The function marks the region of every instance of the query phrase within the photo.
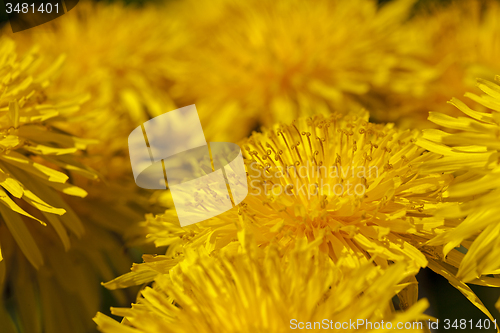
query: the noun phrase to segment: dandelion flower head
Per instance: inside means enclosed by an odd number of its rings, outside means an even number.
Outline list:
[[[314,244],[302,239],[284,260],[276,245],[260,250],[250,239],[240,241],[241,247],[237,253],[224,251],[218,257],[210,256],[202,250],[189,253],[184,262],[166,274],[157,277],[153,287],[147,287],[142,291],[137,303],[130,308],[113,308],[112,313],[125,318],[121,324],[101,314],[94,319],[103,333],[118,333],[195,332],[288,332],[293,325],[293,319],[318,330],[318,322],[334,325],[356,318],[379,323],[383,320],[394,325],[398,322],[416,322],[427,318],[422,312],[427,306],[427,300],[422,300],[407,311],[395,313],[390,306],[391,298],[407,284],[399,283],[416,272],[401,263],[394,265],[385,272],[381,269],[368,263],[358,268],[342,267],[342,260],[336,264]],[[348,332],[371,332],[370,328],[361,326],[356,329],[347,328]],[[405,331],[416,332],[422,331],[415,327]],[[244,231],[238,237],[245,238]],[[385,326],[381,331],[389,331]]]
[[[100,298],[98,282],[111,277],[131,264],[120,252],[121,245],[101,228],[83,222],[74,210],[82,202],[77,200],[72,205],[66,199],[70,197],[80,199],[87,195],[87,191],[73,184],[76,177],[95,181],[97,174],[79,162],[82,153],[91,141],[72,136],[58,127],[59,122],[77,113],[88,97],[77,95],[58,95],[48,91],[54,79],[63,68],[64,57],[41,56],[39,49],[34,47],[25,52],[18,53],[18,47],[12,39],[2,36],[0,40],[0,86],[2,93],[0,97],[0,318],[3,332],[86,332],[91,326],[91,317],[99,308]],[[107,261],[106,256],[111,253],[118,253],[111,265]],[[123,293],[117,293],[117,300],[124,301]]]
[[[372,261],[386,269],[391,262],[404,262],[416,268],[430,266],[465,290],[476,305],[487,311],[469,288],[440,266],[445,260],[442,255],[442,246],[428,246],[427,242],[452,227],[444,218],[434,216],[436,208],[448,206],[440,197],[453,179],[452,175],[439,173],[421,174],[418,167],[423,163],[441,156],[427,151],[414,143],[419,138],[419,131],[399,130],[390,124],[385,125],[369,123],[367,113],[363,116],[334,114],[329,117],[300,118],[290,125],[278,125],[254,134],[242,143],[247,166],[249,194],[239,207],[211,219],[189,226],[180,228],[173,207],[160,216],[148,215],[146,221],[130,230],[134,240],[152,241],[158,246],[168,246],[166,255],[156,258],[144,257],[145,263],[134,265],[132,271],[104,284],[111,290],[152,281],[157,274],[167,272],[184,260],[185,251],[202,247],[210,253],[216,253],[223,249],[235,251],[238,247],[237,232],[242,229],[251,232],[259,246],[265,247],[275,241],[286,251],[294,248],[296,239],[304,238],[317,243],[320,249],[335,261],[341,258],[354,268]],[[457,268],[463,256],[458,250],[451,250],[446,260]],[[403,303],[411,305],[413,297],[405,297]]]
[[[28,48],[32,45],[39,45],[42,53],[47,55],[66,54],[67,58],[65,69],[57,78],[51,88],[60,94],[77,92],[90,93],[93,98],[70,121],[60,124],[68,131],[80,136],[99,140],[99,144],[89,147],[90,156],[86,162],[105,176],[117,178],[130,171],[127,162],[127,137],[132,130],[150,118],[176,108],[167,93],[168,83],[163,74],[169,63],[169,51],[176,48],[175,33],[168,37],[173,26],[163,19],[155,5],[148,5],[140,9],[130,5],[83,2],[61,17],[37,28],[18,33],[13,36],[22,47]]]
[[[206,135],[213,140],[240,139],[249,134],[258,125],[270,126],[279,121],[289,122],[302,115],[327,114],[334,110],[339,112],[349,105],[363,105],[370,104],[367,94],[377,86],[385,94],[405,88],[412,79],[417,61],[412,61],[412,50],[394,33],[405,19],[413,5],[413,1],[394,1],[379,8],[376,1],[336,1],[323,0],[312,3],[297,0],[285,1],[263,0],[240,1],[228,0],[211,1],[190,1],[174,2],[166,11],[185,33],[187,43],[174,58],[169,77],[173,83],[170,93],[180,106],[196,103]]]
[[[384,121],[398,121],[402,126],[428,128],[437,125],[427,120],[428,111],[438,111],[449,115],[460,116],[458,109],[445,104],[451,96],[461,96],[474,87],[477,77],[492,79],[500,70],[498,59],[500,52],[500,24],[498,18],[500,14],[500,4],[496,1],[453,1],[448,4],[439,5],[418,12],[413,19],[406,23],[401,31],[412,44],[419,48],[420,54],[419,59],[428,65],[429,70],[420,72],[422,82],[426,82],[424,88],[407,93],[389,95],[385,102],[386,112],[377,114],[377,119]],[[474,108],[482,108],[481,104],[476,104]]]

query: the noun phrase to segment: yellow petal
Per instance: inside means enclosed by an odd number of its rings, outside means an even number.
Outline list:
[[[489,311],[471,289],[463,282],[458,279],[450,272],[443,266],[439,263],[432,259],[429,259],[429,268],[438,274],[444,277],[448,280],[450,284],[458,290],[470,301],[480,310],[489,317],[491,321],[495,321],[493,317]],[[497,331],[500,332],[500,330]]]
[[[44,261],[41,253],[36,243],[21,217],[13,211],[3,205],[0,205],[0,212],[4,220],[4,221],[16,242],[30,263],[37,269],[42,266]]]

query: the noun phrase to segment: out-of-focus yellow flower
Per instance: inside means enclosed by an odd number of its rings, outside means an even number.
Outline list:
[[[398,120],[408,127],[428,128],[434,124],[426,120],[429,111],[437,111],[456,116],[460,115],[456,109],[445,104],[451,96],[461,96],[466,92],[473,88],[477,77],[493,79],[495,74],[500,73],[500,65],[497,58],[500,53],[500,2],[492,0],[472,0],[468,1],[452,1],[450,5],[436,5],[429,10],[420,12],[402,28],[401,33],[405,35],[409,44],[413,44],[420,49],[420,59],[432,68],[422,82],[427,81],[423,89],[414,90],[411,94],[389,94],[384,102],[386,111],[376,115],[378,120],[387,121],[394,121]]]
[[[4,37],[0,41],[0,76],[2,94],[0,98],[0,128],[1,132],[0,149],[0,198],[1,202],[0,209],[4,223],[32,265],[37,268],[43,265],[44,260],[42,255],[21,217],[25,216],[32,219],[30,223],[46,223],[26,210],[41,214],[56,232],[67,250],[70,245],[67,230],[77,236],[83,235],[83,225],[59,196],[57,191],[73,196],[86,197],[86,191],[67,182],[69,176],[63,172],[70,170],[92,179],[98,178],[92,171],[88,170],[76,162],[75,156],[78,151],[86,148],[87,141],[66,134],[45,124],[61,114],[77,110],[82,101],[47,99],[44,93],[45,88],[49,85],[51,77],[62,63],[60,57],[50,68],[40,68],[40,55],[34,50],[19,58],[15,51],[15,42]]]
[[[373,323],[371,328],[362,324],[355,328],[351,324],[343,327],[348,332],[390,332],[389,325],[395,328],[398,322],[414,328],[405,331],[422,332],[424,323],[417,321],[428,319],[422,312],[427,306],[427,300],[422,300],[405,312],[394,313],[390,306],[391,298],[407,285],[398,283],[417,272],[406,268],[403,263],[392,265],[386,272],[370,263],[354,268],[340,260],[336,264],[320,250],[317,243],[301,239],[284,259],[279,247],[274,244],[264,249],[258,248],[243,232],[238,233],[240,240],[238,252],[221,251],[219,256],[211,256],[202,248],[186,254],[186,260],[166,274],[158,276],[153,287],[146,287],[138,301],[131,309],[113,308],[112,313],[125,318],[121,324],[99,313],[94,319],[103,333],[162,332],[288,332],[295,327],[323,328],[334,329],[336,324],[361,321]],[[372,328],[374,323],[379,326],[379,330]],[[382,319],[386,325],[380,327]]]
[[[416,268],[428,266],[446,278],[480,309],[490,316],[489,312],[468,286],[454,276],[453,269],[460,264],[463,254],[454,248],[446,257],[442,256],[442,246],[429,246],[428,241],[454,227],[457,221],[434,216],[435,210],[455,203],[442,202],[441,195],[454,177],[437,173],[423,175],[419,170],[420,164],[438,159],[440,155],[426,152],[413,142],[419,138],[419,131],[400,131],[391,124],[385,125],[369,123],[368,116],[340,116],[336,114],[329,117],[300,118],[291,125],[279,125],[254,134],[242,144],[247,163],[249,195],[237,208],[203,222],[180,228],[174,209],[155,217],[151,215],[133,233],[140,240],[153,242],[158,246],[168,246],[166,256],[144,257],[145,263],[134,265],[132,271],[105,284],[110,289],[151,282],[158,274],[169,270],[183,260],[185,252],[201,247],[210,253],[225,249],[238,249],[237,232],[242,229],[251,231],[259,245],[264,247],[275,241],[285,250],[293,248],[296,239],[301,236],[319,244],[320,249],[335,261],[344,256],[345,263],[354,268],[372,260],[379,266],[387,268],[391,262],[406,262]],[[403,305],[412,305],[416,299],[416,289],[400,295]],[[497,280],[485,276],[472,282],[485,285],[500,285]]]
[[[145,6],[139,9],[132,6],[125,6],[121,3],[109,4],[90,2],[85,1],[58,19],[36,28],[17,33],[13,36],[21,46],[28,47],[39,45],[42,53],[48,56],[66,54],[67,58],[65,69],[50,88],[59,94],[84,92],[92,94],[92,99],[82,107],[81,111],[60,125],[70,132],[82,137],[98,139],[100,144],[90,147],[86,162],[108,178],[131,174],[127,151],[127,138],[132,130],[150,118],[176,108],[168,96],[167,87],[169,86],[164,73],[169,65],[169,54],[176,46],[176,34],[170,33],[171,25],[169,20],[165,20],[156,6]]]
[[[20,49],[28,50],[36,45],[45,58],[50,59],[64,53],[66,59],[64,70],[53,73],[51,85],[44,87],[43,93],[52,96],[73,96],[79,93],[92,96],[79,108],[59,108],[50,123],[59,129],[60,133],[54,133],[41,126],[52,138],[57,135],[55,143],[60,143],[65,132],[87,139],[98,139],[79,158],[80,162],[97,170],[103,177],[95,182],[96,173],[84,173],[85,168],[79,164],[73,167],[68,152],[60,158],[59,168],[67,164],[72,174],[72,183],[86,189],[88,196],[83,200],[65,199],[66,213],[57,219],[79,222],[75,226],[57,225],[57,232],[30,228],[37,244],[45,255],[45,264],[36,270],[29,267],[22,271],[10,271],[6,278],[8,286],[13,292],[15,302],[19,302],[15,313],[21,312],[21,329],[27,332],[85,332],[93,325],[91,320],[101,304],[102,288],[98,282],[111,279],[131,265],[119,236],[133,221],[141,221],[144,206],[151,210],[147,197],[134,183],[127,152],[127,138],[131,130],[150,118],[175,108],[165,90],[168,85],[163,74],[168,63],[168,50],[175,45],[175,34],[168,43],[165,38],[170,26],[155,9],[126,7],[120,4],[111,5],[83,2],[62,17],[36,28],[14,34],[10,37],[17,41]],[[5,257],[7,264],[18,260],[19,254],[15,252]],[[21,282],[31,281],[34,289],[23,291]],[[58,233],[64,241],[64,248],[54,243]],[[44,139],[44,131],[30,132],[33,137]],[[122,305],[125,300],[123,293],[114,294]],[[0,244],[11,244],[12,240],[1,238]],[[39,305],[29,306],[39,297],[42,311]],[[74,186],[64,191],[84,191]],[[86,142],[69,136],[71,142]],[[45,61],[39,67],[51,65]]]
[[[500,155],[500,142],[499,138],[500,128],[500,85],[486,80],[478,79],[477,84],[484,94],[479,96],[471,93],[465,95],[482,106],[482,111],[475,111],[459,100],[454,98],[449,102],[465,115],[460,117],[453,117],[438,113],[431,113],[428,119],[440,126],[454,131],[452,134],[438,130],[425,130],[423,136],[417,143],[421,146],[442,155],[441,159],[426,163],[422,170],[429,173],[454,173],[458,176],[445,194],[458,204],[438,211],[439,216],[457,218],[465,218],[460,224],[435,238],[428,244],[435,245],[444,245],[443,253],[445,255],[460,245],[465,246],[468,250],[458,269],[457,277],[466,282],[471,281],[483,275],[500,274],[500,209],[498,205],[500,198],[500,183],[499,179],[500,169],[499,159]],[[495,80],[500,81],[498,75]]]
[[[412,58],[414,51],[397,32],[415,1],[394,1],[379,8],[376,0],[364,1],[320,0],[313,3],[299,0],[260,0],[240,1],[230,0],[200,1],[188,0],[173,2],[166,9],[166,16],[178,23],[178,29],[187,41],[169,69],[170,77],[174,84],[170,92],[179,105],[196,104],[207,137],[216,140],[245,138],[256,125],[271,125],[279,121],[289,122],[301,115],[327,114],[333,111],[343,111],[347,105],[372,105],[372,97],[379,100],[380,96],[371,96],[370,92],[376,88],[384,95],[415,88],[415,76],[423,71],[417,60]]]
[[[42,58],[36,47],[21,55],[16,54],[16,43],[2,35],[0,42],[0,177],[0,319],[3,332],[82,332],[91,327],[91,318],[99,308],[100,298],[99,279],[116,276],[117,272],[129,266],[129,261],[121,251],[119,242],[110,234],[101,228],[82,222],[73,209],[82,203],[77,200],[75,205],[68,204],[64,195],[80,198],[86,196],[88,192],[68,181],[69,177],[96,180],[97,174],[76,161],[89,142],[66,133],[55,126],[60,120],[77,113],[85,97],[59,98],[47,91],[55,74],[61,69],[63,57],[59,57],[50,62],[50,57]],[[107,257],[111,252],[117,254],[110,265]]]

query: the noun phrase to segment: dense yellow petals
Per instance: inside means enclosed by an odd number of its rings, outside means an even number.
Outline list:
[[[386,271],[369,263],[356,268],[351,267],[342,259],[335,264],[318,246],[318,241],[311,243],[304,239],[298,240],[294,248],[284,255],[274,243],[262,251],[244,232],[240,232],[238,251],[221,251],[215,256],[210,256],[202,249],[190,252],[182,263],[168,273],[157,276],[154,285],[143,290],[137,303],[130,308],[112,308],[113,314],[125,317],[121,325],[100,313],[94,319],[103,333],[120,332],[146,332],[151,333],[170,332],[288,332],[293,326],[293,319],[300,322],[342,323],[358,319],[373,322],[390,322],[395,326],[397,322],[417,322],[429,318],[421,313],[427,306],[427,300],[422,300],[405,312],[394,313],[389,304],[393,295],[409,284],[399,283],[416,272],[401,263],[393,265]],[[360,327],[345,329],[350,332],[375,332],[361,324]],[[421,327],[406,331],[423,332],[424,322]],[[383,327],[382,332],[391,331]]]
[[[279,121],[288,123],[298,117],[345,111],[349,105],[358,110],[367,105],[383,113],[388,113],[382,101],[392,94],[420,89],[424,81],[418,76],[430,70],[418,58],[420,51],[409,43],[407,37],[398,33],[416,1],[408,0],[391,1],[381,7],[373,0],[335,1],[323,0],[312,2],[296,0],[279,1],[271,0],[256,0],[242,1],[228,0],[202,1],[188,0],[170,3],[165,9],[166,19],[175,22],[185,41],[181,50],[175,54],[167,75],[173,84],[170,92],[179,105],[196,103],[207,136],[216,140],[236,140],[246,136],[256,127],[261,125],[270,126]]]
[[[50,90],[62,94],[84,93],[93,96],[76,112],[72,112],[72,116],[60,122],[59,126],[68,132],[85,138],[98,139],[100,143],[89,147],[89,156],[85,160],[86,165],[90,165],[109,178],[117,179],[131,172],[126,154],[128,134],[136,127],[150,118],[176,108],[168,93],[169,83],[165,73],[171,65],[170,58],[180,44],[175,42],[174,25],[166,16],[162,6],[146,5],[141,9],[121,4],[97,3],[83,1],[73,9],[59,18],[36,28],[16,33],[12,36],[24,49],[36,44],[42,53],[47,56],[66,54],[65,68],[50,87]]]
[[[400,131],[392,125],[379,125],[368,122],[368,116],[340,116],[336,114],[329,117],[300,118],[289,125],[281,124],[254,134],[242,143],[247,168],[249,195],[238,207],[211,219],[181,229],[173,208],[160,215],[148,215],[146,221],[131,229],[129,237],[136,244],[152,242],[157,246],[168,246],[166,254],[161,256],[144,256],[144,263],[134,265],[132,271],[104,284],[109,289],[123,288],[152,281],[155,276],[168,272],[182,264],[187,252],[202,248],[209,253],[217,253],[222,250],[236,253],[238,246],[238,232],[243,229],[253,234],[256,242],[264,248],[275,241],[285,252],[295,247],[296,238],[304,238],[315,244],[335,262],[341,258],[346,266],[354,269],[372,261],[385,269],[393,262],[404,262],[416,269],[427,266],[429,258],[458,267],[462,257],[456,255],[457,249],[452,249],[446,254],[458,260],[451,261],[442,254],[442,243],[432,244],[427,242],[436,237],[444,237],[445,231],[452,229],[454,220],[434,216],[436,211],[451,207],[455,204],[443,201],[441,197],[453,180],[453,176],[439,173],[421,174],[419,167],[439,159],[441,155],[427,152],[414,143],[420,138],[419,131]],[[400,295],[411,305],[416,299],[409,295]],[[345,185],[344,192],[339,192],[340,185]],[[356,185],[362,192],[353,192]]]
[[[69,119],[78,114],[81,108],[89,99],[87,92],[65,92],[51,90],[58,75],[63,70],[64,56],[50,55],[34,47],[18,53],[21,48],[12,40],[2,35],[0,41],[0,251],[0,304],[1,330],[9,332],[65,332],[86,333],[92,326],[91,318],[99,308],[101,298],[99,282],[110,279],[130,265],[126,254],[120,252],[122,246],[103,226],[96,226],[91,219],[82,220],[82,215],[75,212],[85,205],[78,201],[87,196],[88,192],[80,186],[97,180],[97,173],[79,161],[88,145],[96,141],[76,137],[65,131],[61,123],[69,124]],[[114,295],[118,301],[123,302],[125,293],[119,292]],[[114,253],[113,261],[109,264],[107,255]]]
[[[451,201],[455,201],[459,204],[437,211],[438,215],[457,218],[464,217],[463,221],[455,227],[438,236],[428,243],[435,245],[445,245],[443,249],[445,255],[454,248],[459,246],[466,240],[473,240],[457,272],[457,278],[468,283],[484,275],[500,273],[499,248],[498,240],[500,236],[498,202],[500,198],[499,166],[500,146],[499,136],[500,130],[498,111],[489,107],[500,103],[500,86],[496,83],[480,79],[477,85],[484,95],[466,94],[470,97],[475,96],[473,100],[485,107],[481,112],[474,111],[461,101],[454,99],[450,102],[469,117],[454,117],[442,115],[429,117],[431,121],[439,122],[441,118],[448,120],[439,124],[454,131],[450,134],[440,131],[429,137],[427,142],[420,141],[416,143],[443,156],[440,159],[426,163],[423,167],[424,172],[445,172],[459,175],[452,185],[444,195]]]

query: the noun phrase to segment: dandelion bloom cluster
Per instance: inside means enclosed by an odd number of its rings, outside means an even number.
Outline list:
[[[395,0],[382,4],[374,0],[278,0],[181,0],[140,6],[84,2],[59,18],[34,29],[14,34],[4,32],[0,40],[0,279],[0,321],[4,332],[86,333],[96,328],[105,333],[214,332],[283,332],[300,325],[340,330],[342,324],[353,320],[380,324],[348,326],[347,332],[391,332],[398,323],[421,324],[428,319],[427,300],[419,300],[417,274],[425,267],[439,274],[493,321],[493,316],[469,286],[500,287],[500,227],[496,203],[498,197],[500,84],[480,79],[477,83],[484,95],[468,94],[470,105],[453,98],[446,109],[445,101],[468,90],[477,76],[488,78],[500,70],[497,63],[500,4],[493,1],[465,1],[425,11],[412,0]],[[127,137],[133,129],[166,112],[195,102],[207,141],[240,141],[249,193],[245,200],[225,213],[181,228],[170,190],[152,192],[138,187],[134,182],[128,157]],[[229,190],[201,185],[199,189],[215,197],[208,203],[195,194],[187,208],[201,214]],[[121,323],[100,312],[110,304],[123,306],[137,289],[116,290],[141,285],[142,289],[132,307],[110,309],[112,314],[124,318]],[[214,160],[195,166],[188,160],[179,162],[184,171],[192,166],[201,176],[214,171]],[[129,247],[143,246],[144,259],[130,268]],[[427,332],[426,327],[409,325],[405,331]],[[180,172],[166,181],[182,181],[185,174]]]

